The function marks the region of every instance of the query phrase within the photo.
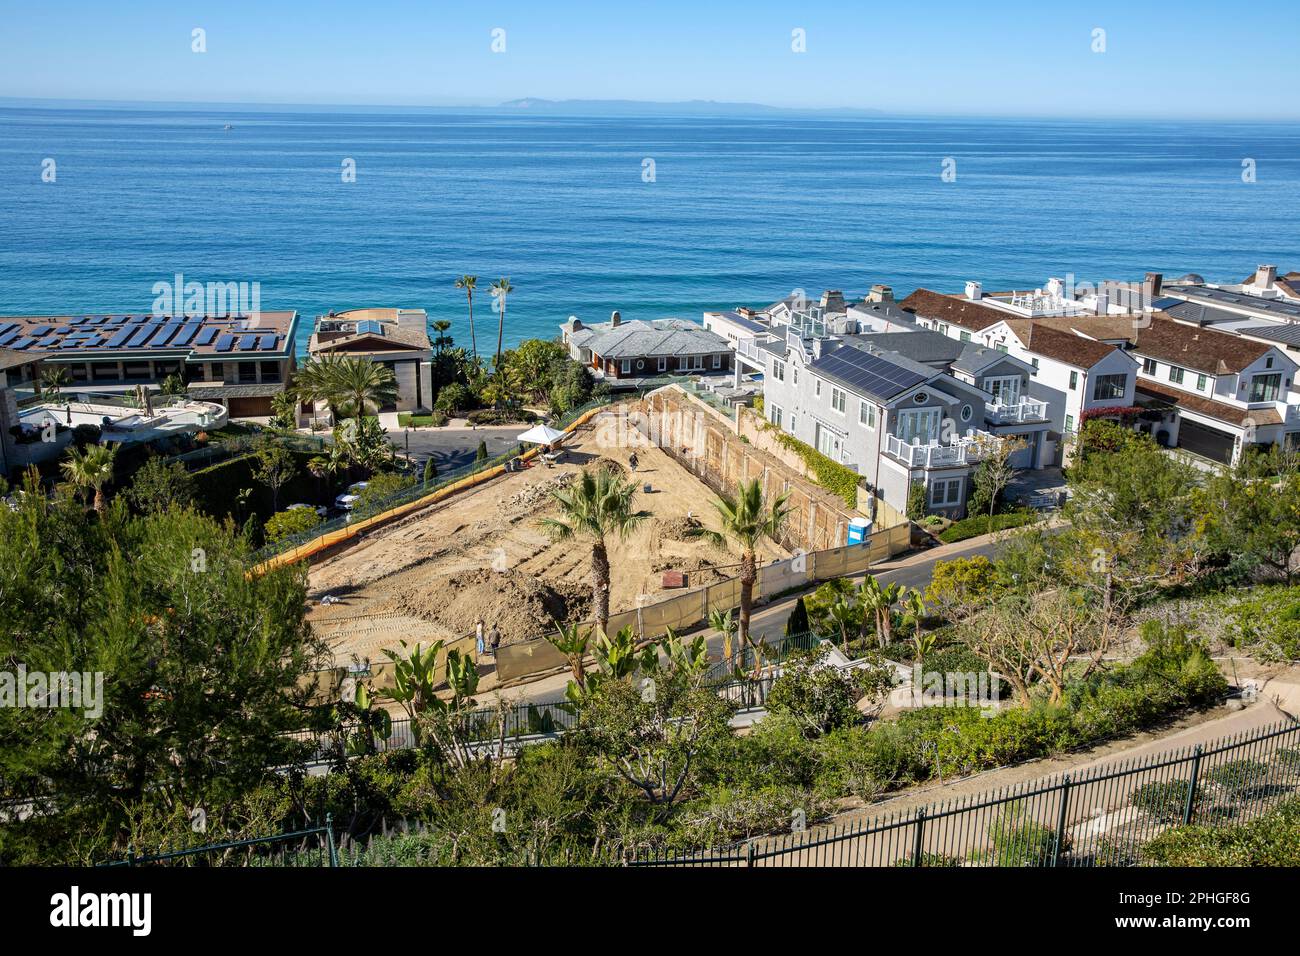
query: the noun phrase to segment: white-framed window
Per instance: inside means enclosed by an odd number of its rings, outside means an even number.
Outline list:
[[[703,370],[704,366],[704,355],[696,355],[691,358],[691,365],[693,370]]]
[[[820,397],[821,391],[821,380],[814,378],[814,387],[815,397]]]
[[[1074,415],[1066,415],[1064,422],[1064,431],[1066,435],[1073,435],[1075,430],[1074,425]]]
[[[799,369],[797,365],[792,368],[793,382],[794,385],[798,385],[799,381]]]
[[[913,410],[900,410],[897,414],[897,438],[911,444],[926,444],[939,437],[941,418],[941,409],[932,408]]]
[[[772,375],[775,380],[780,381],[784,381],[785,373],[785,363],[779,360],[773,359],[772,362]]]
[[[1169,372],[1168,378],[1171,383],[1178,384],[1182,384],[1184,379],[1185,370],[1183,368],[1176,366],[1171,366]]]
[[[1100,401],[1119,399],[1125,396],[1127,381],[1127,376],[1121,373],[1098,376],[1093,382],[1093,400]]]
[[[714,354],[712,358],[712,367],[716,370],[722,368],[722,360],[723,358],[721,354]]]
[[[969,404],[964,404],[961,409],[960,414],[961,420],[964,422],[969,422],[973,416],[973,407]]]
[[[831,387],[831,405],[834,410],[841,414],[845,413],[846,394],[843,390],[837,387]]]
[[[839,436],[829,429],[817,424],[816,444],[817,450],[834,461],[841,461],[841,442]]]
[[[780,406],[770,405],[769,408],[769,415],[770,421],[778,427],[782,427],[783,411]]]
[[[960,504],[964,480],[959,478],[935,480],[930,487],[930,507],[950,507]]]
[[[876,420],[875,407],[872,403],[865,401],[860,401],[859,422],[863,425],[868,428],[874,429]]]
[[[984,390],[993,396],[995,405],[1013,405],[1017,403],[1020,391],[1021,381],[1019,376],[995,376],[984,379]]]
[[[1154,377],[1157,372],[1158,364],[1155,359],[1147,357],[1143,358],[1142,370],[1144,374]]]
[[[631,359],[623,359],[621,362],[621,374],[630,374],[631,370]]]
[[[658,358],[657,371],[663,372],[667,370],[668,360],[666,356],[662,356]]]
[[[793,412],[790,417],[789,422],[788,431],[793,434],[796,431],[797,417]]]

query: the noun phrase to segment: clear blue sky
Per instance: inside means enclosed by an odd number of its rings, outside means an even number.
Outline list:
[[[856,107],[908,113],[1271,119],[1300,119],[1300,73],[1294,0],[1254,0],[1250,3],[1020,0],[902,0],[842,2],[660,0],[652,5],[593,0],[451,3],[428,0],[231,0],[195,4],[180,0],[0,0],[0,97],[371,105],[485,105],[520,97],[658,100],[712,99],[798,107]],[[191,53],[191,30],[206,29],[207,53]],[[791,52],[791,30],[806,30],[807,52]],[[506,30],[506,53],[491,52],[491,30]],[[1092,53],[1094,27],[1106,30],[1106,53]]]

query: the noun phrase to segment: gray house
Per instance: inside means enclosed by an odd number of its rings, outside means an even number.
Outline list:
[[[1044,436],[1049,426],[1043,404],[1027,398],[1032,366],[1002,352],[928,331],[909,331],[802,341],[793,336],[785,343],[769,343],[768,365],[764,379],[765,413],[770,422],[836,461],[851,466],[893,507],[905,511],[910,487],[916,481],[925,485],[928,509],[956,516],[964,514],[970,474],[994,436],[1017,434],[1027,444],[1013,462],[1021,468],[1040,468]]]

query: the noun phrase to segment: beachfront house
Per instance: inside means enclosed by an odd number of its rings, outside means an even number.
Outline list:
[[[359,308],[319,316],[308,344],[308,353],[315,360],[331,355],[365,358],[389,368],[394,374],[399,389],[396,403],[379,409],[383,412],[400,411],[427,411],[433,406],[432,369],[433,353],[425,310],[400,308]]]
[[[604,380],[614,387],[637,387],[642,380],[671,375],[708,375],[729,373],[732,368],[732,350],[726,338],[695,323],[680,319],[638,320],[622,321],[619,311],[614,311],[609,322],[587,325],[573,315],[561,326],[562,341],[573,359],[591,368],[595,376]]]

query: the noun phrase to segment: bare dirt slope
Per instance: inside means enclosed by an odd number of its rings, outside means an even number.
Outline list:
[[[550,469],[540,464],[489,482],[378,531],[360,543],[314,566],[310,572],[311,619],[342,658],[404,635],[408,641],[455,637],[472,631],[478,615],[500,627],[504,643],[538,637],[551,626],[551,619],[585,619],[590,611],[589,549],[582,540],[555,542],[537,521],[558,511],[550,492],[570,484],[582,469],[612,465],[627,474],[629,448],[600,446],[590,427],[572,438],[567,461]],[[686,570],[690,588],[734,575],[740,553],[685,536],[688,512],[708,527],[718,527],[711,489],[657,449],[640,447],[637,481],[651,485],[651,492],[638,492],[635,506],[652,514],[626,541],[612,542],[611,610],[633,608],[641,596],[661,593],[664,570]],[[315,603],[328,593],[339,601],[324,607]],[[783,556],[773,550],[760,553],[760,560]]]

